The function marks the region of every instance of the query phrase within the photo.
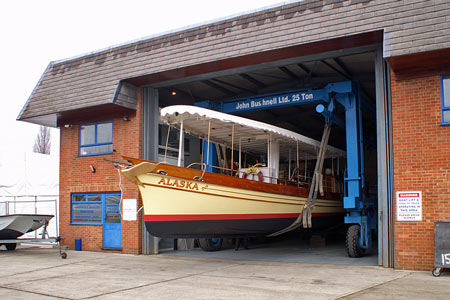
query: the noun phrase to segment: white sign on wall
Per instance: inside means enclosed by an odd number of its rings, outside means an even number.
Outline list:
[[[123,212],[122,216],[123,220],[128,221],[136,221],[137,219],[137,199],[123,199]]]
[[[422,191],[400,191],[396,192],[397,214],[397,221],[422,221]]]

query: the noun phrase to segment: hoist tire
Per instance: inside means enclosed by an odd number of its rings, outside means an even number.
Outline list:
[[[203,251],[217,251],[221,250],[223,239],[221,238],[201,238],[197,240],[200,247]]]
[[[349,257],[356,258],[362,257],[365,253],[365,249],[360,247],[359,245],[360,233],[360,226],[358,225],[352,225],[348,228],[346,238],[346,246],[347,252]]]

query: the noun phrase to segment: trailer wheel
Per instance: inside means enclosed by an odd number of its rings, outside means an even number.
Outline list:
[[[223,240],[221,239],[223,238],[210,238],[206,239],[204,238],[200,238],[202,239],[198,239],[198,241],[200,248],[204,251],[217,251],[221,250]]]
[[[63,252],[60,254],[62,259],[66,259],[67,257],[67,253]]]
[[[434,277],[438,277],[440,276],[442,272],[442,268],[441,268],[437,267],[439,268],[435,268],[432,270],[432,274]]]
[[[17,244],[13,243],[8,243],[4,245],[7,247],[6,248],[8,249],[6,250],[13,251],[16,249]]]
[[[348,228],[346,238],[346,246],[349,257],[356,258],[362,257],[364,255],[365,249],[360,247],[359,245],[360,231],[360,226],[358,225],[352,225]]]

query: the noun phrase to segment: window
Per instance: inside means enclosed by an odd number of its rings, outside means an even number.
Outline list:
[[[447,76],[441,76],[441,88],[442,108],[442,124],[450,124],[450,75],[445,75]]]
[[[103,121],[105,122],[100,122],[85,124],[80,124],[79,129],[79,155],[84,156],[104,154],[109,154],[113,152],[113,147],[112,143],[113,139],[113,125],[112,121]]]
[[[166,141],[167,143],[167,156],[177,158],[179,149],[179,139],[180,133],[178,128],[171,127],[170,132],[168,130],[168,125],[160,124],[159,127],[159,142],[158,155],[165,155]],[[190,142],[189,138],[185,137],[184,140],[184,155],[189,157],[190,153]],[[167,133],[169,132],[169,138],[167,141]]]
[[[71,224],[101,225],[105,222],[110,223],[120,223],[120,200],[121,196],[120,193],[108,193],[106,194],[73,194],[71,204]]]

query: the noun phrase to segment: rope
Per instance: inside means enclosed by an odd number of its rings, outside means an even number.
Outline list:
[[[166,140],[165,150],[164,161],[164,162],[168,161],[166,159],[167,156],[168,144],[170,132],[170,127],[172,126],[168,125],[168,130]]]
[[[119,206],[120,210],[119,208],[119,213],[121,217],[122,220],[122,205],[123,193],[122,180],[122,176],[120,170],[121,169],[117,169],[119,176],[119,188],[121,192],[120,195],[121,195],[120,198]]]
[[[122,176],[121,170],[122,169],[118,168],[117,169],[119,176],[119,188],[121,193],[119,194],[121,195],[120,197],[119,208],[120,206],[119,213],[122,220],[122,215],[123,195],[124,191],[123,193]],[[137,211],[136,215],[142,210],[144,206],[142,205]],[[159,162],[156,166],[160,164]]]
[[[210,138],[210,126],[211,121],[209,119],[208,124],[208,129],[207,146],[207,156],[204,171],[203,169],[202,175],[196,180],[202,181],[205,173],[206,171],[206,167],[209,161],[209,156]]]
[[[234,176],[233,175],[234,168],[234,131],[235,127],[233,123],[232,128],[232,133],[231,150],[231,161],[230,165],[231,171],[230,175]]]
[[[324,130],[320,146],[319,152],[317,157],[315,169],[310,188],[308,198],[302,210],[296,220],[289,226],[277,232],[268,235],[269,237],[273,236],[277,236],[284,233],[291,231],[299,227],[303,224],[303,228],[312,228],[312,223],[311,218],[316,199],[322,177],[322,173],[324,158],[325,158],[326,148],[331,130],[331,124],[325,123]]]

